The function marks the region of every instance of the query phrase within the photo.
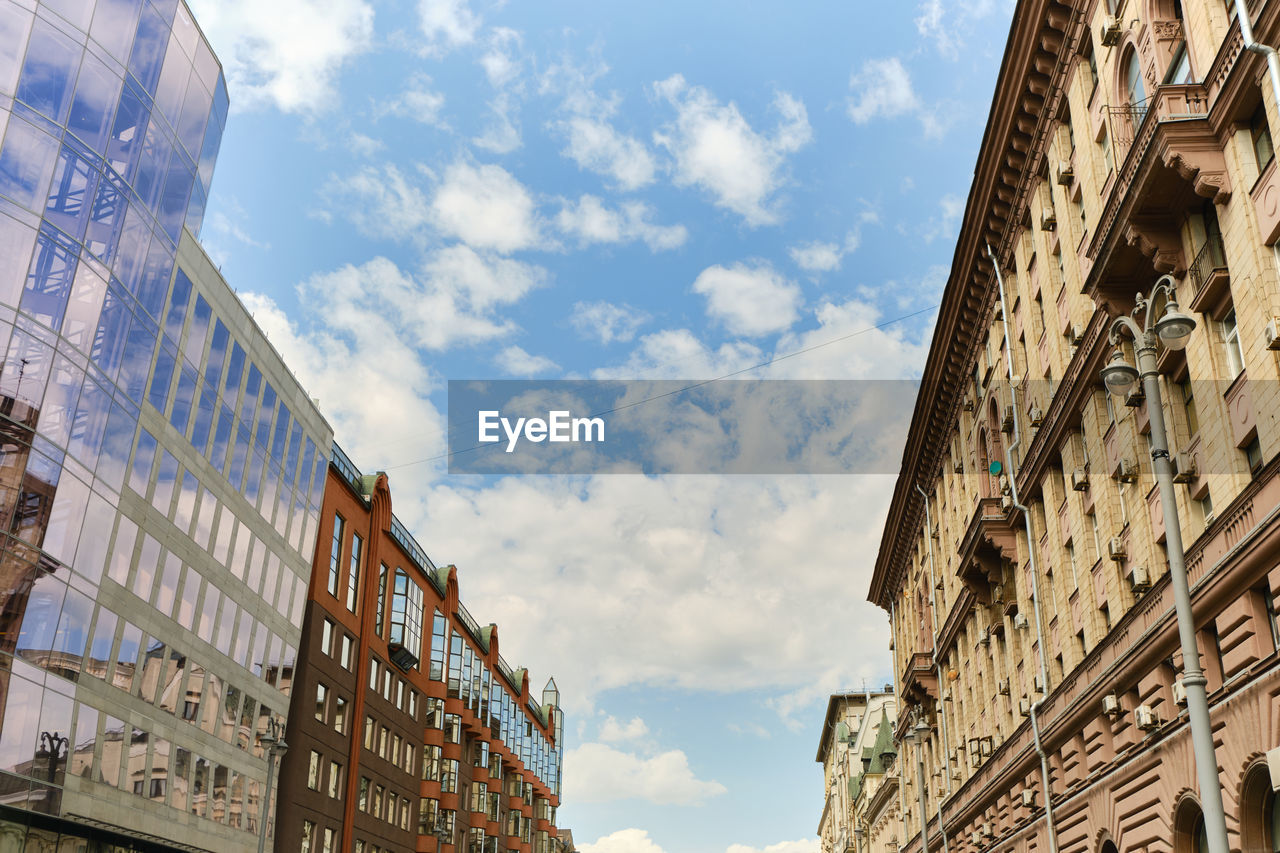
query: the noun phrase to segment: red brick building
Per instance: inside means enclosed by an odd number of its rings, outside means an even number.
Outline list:
[[[277,849],[315,853],[405,851],[550,853],[557,834],[554,812],[559,803],[563,723],[555,681],[549,681],[539,702],[531,696],[527,670],[511,668],[500,654],[496,625],[480,626],[460,602],[456,567],[436,567],[392,512],[387,475],[364,476],[335,445],[328,474],[301,644],[285,755],[281,768]]]

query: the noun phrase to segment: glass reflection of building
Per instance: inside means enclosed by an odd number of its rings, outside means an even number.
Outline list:
[[[0,850],[251,850],[265,815],[270,832],[274,805],[262,803],[267,764],[256,735],[286,716],[331,431],[196,242],[229,101],[220,66],[184,4],[171,0],[0,0]]]

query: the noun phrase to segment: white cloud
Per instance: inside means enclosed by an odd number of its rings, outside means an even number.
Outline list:
[[[663,849],[650,838],[647,831],[635,828],[629,828],[616,831],[608,835],[598,838],[595,842],[578,844],[578,849],[584,853],[664,853]]]
[[[631,740],[636,740],[648,734],[649,728],[641,717],[634,717],[626,723],[620,723],[614,716],[608,716],[600,728],[598,738],[601,742],[608,743]]]
[[[570,322],[577,331],[586,337],[597,339],[603,344],[608,344],[615,340],[623,342],[632,340],[639,328],[649,319],[648,315],[627,305],[618,305],[603,301],[592,302],[578,301],[573,307]]]
[[[514,53],[521,47],[521,36],[517,31],[504,27],[495,27],[490,34],[487,50],[481,58],[480,63],[491,85],[501,88],[515,80],[520,71],[521,61]]]
[[[445,96],[434,88],[432,78],[422,73],[415,73],[407,79],[403,90],[395,97],[385,101],[376,106],[374,112],[378,117],[393,116],[410,119],[426,125],[436,125],[440,123],[440,115],[445,102]]]
[[[536,246],[541,241],[540,230],[536,219],[534,201],[527,189],[512,175],[500,166],[490,164],[477,166],[463,161],[457,161],[447,169],[431,203],[432,218],[441,232],[455,237],[476,248],[491,249],[504,253]]]
[[[455,48],[473,42],[480,25],[480,18],[471,11],[467,0],[418,0],[418,12],[421,29],[426,39],[425,54],[438,56]]]
[[[946,194],[939,199],[937,213],[927,221],[922,230],[921,236],[927,244],[939,239],[948,240],[952,239],[957,235],[960,222],[964,212],[965,201],[962,197],[952,194]]]
[[[782,276],[765,262],[753,266],[737,263],[729,267],[714,265],[702,271],[692,285],[694,292],[707,296],[707,313],[734,335],[761,336],[785,330],[798,318],[798,309],[802,299],[800,288]]]
[[[483,311],[499,306],[514,303],[543,282],[545,274],[541,268],[510,259],[481,254],[469,246],[457,245],[438,250],[431,255],[424,266],[424,274],[438,286],[461,297],[469,305]]]
[[[348,139],[347,146],[352,153],[358,157],[371,158],[382,151],[386,146],[379,140],[358,132],[353,132]]]
[[[967,36],[971,34],[975,25],[999,7],[1001,0],[922,0],[919,6],[919,13],[914,21],[918,33],[925,40],[932,41],[938,54],[952,60],[959,58]],[[1003,0],[1005,6],[1012,6],[1011,0]]]
[[[336,74],[347,61],[369,48],[372,42],[374,13],[372,5],[364,0],[277,0],[268,4],[249,0],[192,0],[192,12],[222,62],[227,76],[231,104],[238,109],[270,105],[285,112],[318,113],[336,104],[334,85]]]
[[[810,352],[779,362],[760,374],[769,378],[820,379],[895,379],[916,377],[922,369],[928,349],[928,336],[897,325],[877,328],[886,318],[868,302],[852,299],[840,303],[824,302],[812,314],[818,325],[806,331],[785,333],[777,342],[777,354],[784,354],[817,347]],[[890,282],[886,289],[909,290],[906,286]]]
[[[632,191],[654,182],[657,169],[655,158],[640,140],[617,129],[613,123],[619,112],[620,98],[615,94],[604,96],[597,94],[593,88],[596,81],[608,71],[602,63],[590,71],[566,62],[552,66],[541,79],[541,92],[561,94],[560,116],[547,125],[566,139],[562,154],[571,159],[581,168],[611,179],[621,190]]]
[[[372,165],[362,166],[346,177],[331,175],[321,189],[320,195],[325,205],[324,216],[330,220],[335,214],[344,217],[362,233],[370,237],[400,241],[425,238],[427,230],[432,222],[432,211],[425,191],[407,177],[394,165],[388,163],[379,168]]]
[[[839,269],[843,255],[839,244],[819,241],[813,241],[792,247],[788,251],[789,255],[795,264],[808,272],[821,272]]]
[[[512,345],[502,350],[494,357],[494,363],[506,374],[521,378],[528,378],[560,370],[559,366],[549,358],[530,354],[521,347]]]
[[[819,853],[821,846],[820,838],[814,838],[780,842],[760,848],[741,844],[732,844],[727,848],[726,853]]]
[[[596,378],[709,378],[721,376],[761,363],[766,357],[763,351],[751,344],[743,342],[728,342],[713,351],[687,329],[668,329],[641,336],[637,345],[625,362],[617,366],[596,368],[591,375]]]
[[[519,148],[522,144],[521,131],[514,116],[518,107],[518,101],[509,92],[501,92],[487,104],[490,115],[489,120],[482,134],[473,138],[472,142],[478,147],[496,154],[506,154]]]
[[[674,181],[679,186],[696,186],[712,195],[716,205],[740,214],[748,224],[754,226],[777,222],[780,217],[772,196],[783,185],[786,156],[811,141],[812,132],[803,103],[785,93],[778,94],[773,104],[781,119],[772,136],[759,133],[750,126],[733,102],[722,106],[705,87],[688,85],[680,74],[654,84],[655,93],[676,109],[676,119],[654,135],[654,140],[674,157]]]
[[[718,782],[698,779],[689,766],[687,754],[680,750],[671,750],[646,758],[599,743],[588,743],[566,752],[564,759],[565,797],[568,802],[607,802],[616,800],[641,799],[660,805],[701,805],[706,799],[726,793],[726,787]]]
[[[608,208],[601,199],[592,195],[582,195],[577,202],[566,201],[555,219],[556,225],[566,235],[576,237],[581,245],[597,243],[622,243],[641,240],[653,251],[674,249],[684,244],[689,234],[683,225],[663,226],[651,223],[652,208],[642,202],[634,201],[625,202],[615,209]]]
[[[890,118],[914,112],[920,105],[907,71],[898,58],[892,57],[888,59],[869,59],[864,62],[860,71],[851,76],[850,83],[851,95],[847,112],[856,124],[864,124],[878,117]]]

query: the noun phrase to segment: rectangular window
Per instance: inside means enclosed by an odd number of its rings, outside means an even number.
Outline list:
[[[350,635],[344,634],[341,640],[340,662],[344,668],[350,671],[354,663],[354,646],[353,639]]]
[[[459,762],[455,759],[446,759],[442,762],[441,771],[441,790],[445,793],[457,793]]]
[[[424,745],[422,779],[425,781],[439,781],[440,775],[441,747],[432,745]]]
[[[335,513],[333,524],[333,529],[328,581],[328,593],[334,597],[338,596],[339,582],[339,569],[341,564],[342,550],[342,543],[344,531],[344,520],[340,514]]]
[[[1184,413],[1187,423],[1189,437],[1197,434],[1199,430],[1198,417],[1192,384],[1189,378],[1177,382],[1182,396]]]
[[[1274,155],[1273,143],[1265,110],[1265,106],[1260,104],[1251,119],[1251,137],[1257,165],[1260,172],[1264,170],[1270,163]]]
[[[304,820],[303,825],[301,843],[300,849],[301,853],[311,853],[313,839],[315,832],[315,825],[313,822]]]
[[[357,606],[363,541],[361,535],[353,533],[352,538],[352,549],[349,567],[346,606],[351,612],[355,612]]]
[[[335,730],[340,734],[345,734],[347,727],[347,700],[340,696],[335,696],[335,702],[334,725]]]
[[[1220,327],[1229,375],[1233,379],[1238,376],[1244,369],[1244,364],[1236,318],[1236,313],[1233,308],[1220,322]]]
[[[316,791],[320,790],[322,768],[321,761],[321,755],[313,749],[310,754],[308,774],[308,788]]]
[[[375,631],[379,637],[384,636],[385,618],[385,604],[386,590],[388,575],[388,568],[385,564],[381,564],[380,568],[376,604]]]
[[[359,784],[357,806],[360,811],[367,812],[369,803],[368,800],[369,795],[370,781],[369,777],[362,777]]]
[[[403,661],[406,669],[416,667],[421,649],[423,598],[422,590],[402,569],[396,569],[392,601],[389,641],[402,647],[405,654],[396,661],[398,665]]]
[[[366,716],[364,727],[363,744],[365,749],[373,751],[375,728],[375,720],[370,716]]]
[[[447,648],[447,623],[445,618],[439,610],[434,610],[431,649],[431,659],[429,677],[434,680],[440,681],[444,680],[444,672],[445,656]]]
[[[340,797],[341,785],[343,766],[337,762],[331,760],[329,769],[328,790],[328,796],[335,799]]]
[[[321,650],[327,656],[332,656],[332,640],[334,629],[334,623],[326,617],[322,623]]]
[[[1255,436],[1243,449],[1248,467],[1251,474],[1256,474],[1261,470],[1264,460],[1259,439]]]
[[[331,828],[325,828],[323,832],[323,853],[332,853],[333,849],[334,835],[334,830]]]
[[[315,708],[315,719],[323,723],[327,721],[327,707],[328,687],[322,683],[317,684]]]
[[[448,743],[461,743],[461,735],[460,716],[453,714],[444,714],[444,721],[445,741]]]

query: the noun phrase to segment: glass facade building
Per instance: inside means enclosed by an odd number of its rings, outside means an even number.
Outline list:
[[[184,4],[173,0],[0,0],[0,850],[252,850],[261,828],[271,832],[274,803],[262,803],[268,763],[255,735],[286,716],[332,435],[328,426],[196,242],[229,102],[220,65]]]

